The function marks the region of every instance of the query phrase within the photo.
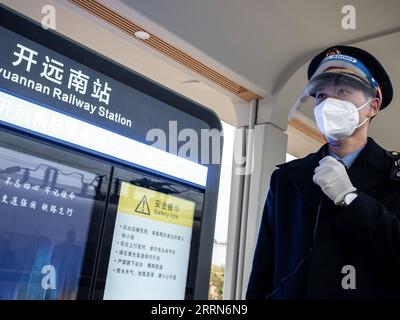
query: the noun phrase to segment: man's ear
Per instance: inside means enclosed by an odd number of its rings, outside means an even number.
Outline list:
[[[371,100],[370,109],[367,116],[371,118],[375,117],[379,111],[380,109],[380,104],[381,106],[380,99],[378,98],[374,98]]]

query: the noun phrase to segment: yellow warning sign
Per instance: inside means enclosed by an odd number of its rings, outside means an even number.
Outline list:
[[[188,227],[192,227],[193,223],[195,208],[195,202],[173,196],[163,193],[130,184],[126,182],[122,182],[118,207],[118,212],[137,216],[150,219],[183,226]]]

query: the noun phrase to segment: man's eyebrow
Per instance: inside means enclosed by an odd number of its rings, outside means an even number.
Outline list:
[[[316,92],[318,92],[326,90],[326,86],[324,86],[320,85],[322,86],[318,86],[313,90]]]

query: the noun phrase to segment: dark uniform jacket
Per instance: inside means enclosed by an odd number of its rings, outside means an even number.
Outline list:
[[[369,137],[368,142],[347,172],[354,186],[360,192],[357,198],[347,207],[336,206],[312,180],[317,163],[327,154],[328,144],[324,145],[318,152],[282,165],[271,176],[270,188],[264,208],[246,299],[391,299],[400,298],[400,170],[397,153],[387,152]],[[347,278],[351,273],[348,266],[353,269],[352,282]],[[353,283],[353,287],[346,286],[342,283]]]

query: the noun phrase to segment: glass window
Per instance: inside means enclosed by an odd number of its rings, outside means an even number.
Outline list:
[[[222,122],[224,134],[223,157],[222,155],[221,172],[218,199],[216,222],[213,251],[209,293],[209,299],[215,300],[219,300],[223,299],[223,291],[226,253],[230,199],[231,180],[232,174],[233,151],[235,127],[227,123]]]
[[[8,140],[2,132],[0,139],[0,288],[0,299],[40,299],[77,299],[81,282],[88,297],[89,285],[87,279],[91,275],[84,272],[85,257],[92,258],[86,249],[88,245],[93,213],[96,207],[100,215],[103,214],[103,207],[95,202],[100,199],[101,174],[74,165],[64,164],[61,156],[57,162],[49,159],[59,152],[52,148],[35,143],[26,139],[24,143],[38,150],[43,147],[48,157],[42,157],[30,152],[23,152],[20,144],[16,147],[7,146],[6,142],[17,138],[8,136]],[[85,159],[87,168],[94,164]],[[93,270],[93,260],[89,264]]]

